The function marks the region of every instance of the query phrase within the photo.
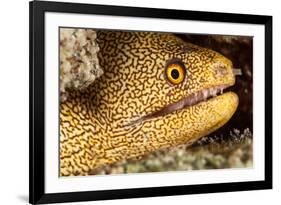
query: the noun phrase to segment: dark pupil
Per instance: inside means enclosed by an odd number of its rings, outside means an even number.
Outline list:
[[[174,79],[178,79],[179,78],[179,74],[178,70],[174,69],[171,71],[171,75]]]

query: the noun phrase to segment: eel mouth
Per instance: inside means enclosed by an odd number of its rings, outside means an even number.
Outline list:
[[[223,84],[225,85],[220,85],[211,87],[209,88],[205,88],[195,93],[189,95],[174,103],[172,103],[154,112],[150,113],[135,120],[126,125],[128,126],[133,125],[155,118],[169,114],[175,111],[181,110],[194,105],[198,104],[202,102],[205,102],[212,98],[216,97],[223,94],[225,89],[229,88],[232,85]]]

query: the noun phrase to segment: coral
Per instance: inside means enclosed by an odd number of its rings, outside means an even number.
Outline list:
[[[66,100],[67,96],[67,88],[81,89],[85,88],[95,81],[96,78],[100,77],[103,73],[103,71],[99,64],[99,61],[97,55],[99,51],[99,47],[96,41],[97,35],[95,31],[91,29],[79,29],[61,28],[60,31],[60,96],[62,101]]]

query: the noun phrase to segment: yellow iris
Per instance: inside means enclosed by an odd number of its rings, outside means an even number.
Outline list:
[[[177,85],[183,82],[183,81],[185,77],[186,72],[185,68],[181,65],[177,63],[173,63],[169,65],[168,65],[166,69],[166,74],[167,78],[172,84]]]

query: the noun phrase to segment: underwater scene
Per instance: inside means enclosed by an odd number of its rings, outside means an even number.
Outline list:
[[[240,36],[172,33],[110,30],[75,28],[60,28],[59,30],[59,69],[60,73],[59,92],[60,99],[59,112],[59,170],[60,176],[78,176],[177,171],[238,168],[253,168],[253,105],[253,38],[249,36]]]

